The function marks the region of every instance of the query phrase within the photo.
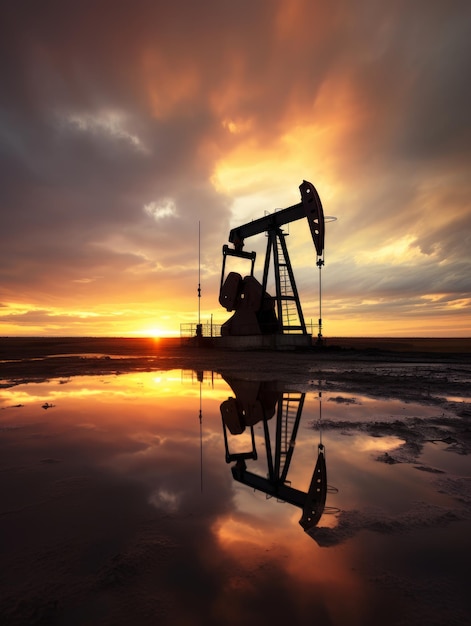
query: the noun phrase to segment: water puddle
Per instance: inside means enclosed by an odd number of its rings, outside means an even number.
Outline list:
[[[471,542],[471,469],[469,461],[469,425],[452,412],[430,404],[349,392],[324,380],[308,392],[273,381],[249,381],[207,372],[173,370],[105,376],[82,376],[19,385],[0,391],[1,492],[0,526],[3,539],[1,557],[9,582],[0,607],[11,623],[97,624],[107,616],[111,623],[178,624],[254,624],[270,623],[357,625],[422,624],[464,623],[470,608],[467,580]]]

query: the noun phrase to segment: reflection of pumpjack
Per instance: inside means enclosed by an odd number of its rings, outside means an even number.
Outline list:
[[[320,443],[318,447],[318,457],[307,493],[293,487],[288,482],[287,477],[294,450],[296,438],[304,404],[305,394],[298,392],[285,393],[276,389],[273,383],[241,381],[230,381],[237,398],[229,398],[221,404],[221,410],[227,463],[235,462],[231,469],[234,479],[279,500],[290,503],[302,509],[302,516],[299,523],[307,533],[318,524],[325,507],[327,488],[327,478],[324,446]],[[262,422],[266,447],[268,471],[267,478],[248,471],[246,461],[258,459],[255,445],[254,424]],[[233,435],[240,435],[247,426],[250,430],[251,438],[251,450],[243,452],[230,453],[227,430]],[[273,454],[268,422],[276,413],[275,449]]]

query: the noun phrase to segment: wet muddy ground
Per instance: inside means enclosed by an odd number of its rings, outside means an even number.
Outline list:
[[[428,365],[435,370],[442,368],[443,373],[434,383],[458,384],[460,367],[467,368],[471,362],[471,339],[344,339],[326,339],[323,347],[296,351],[231,351],[203,346],[199,347],[191,341],[120,338],[0,338],[0,377],[11,381],[47,378],[53,376],[66,376],[177,368],[199,370],[211,370],[232,374],[264,376],[308,384],[313,376],[322,369],[335,369],[348,378],[354,378],[353,372],[370,376],[375,371],[383,377],[377,381],[385,385],[390,378],[387,364],[394,382],[401,365],[415,376],[422,377]],[[409,372],[407,382],[412,380]]]
[[[0,551],[4,566],[0,581],[0,620],[2,624],[99,625],[138,624],[257,624],[280,619],[294,625],[314,622],[323,626],[394,626],[467,624],[471,607],[466,583],[471,550],[471,352],[468,340],[329,340],[325,347],[299,352],[228,352],[169,341],[121,339],[11,339],[0,339],[0,527],[4,541]],[[305,413],[296,445],[293,483],[310,477],[320,436],[327,451],[329,483],[338,489],[329,491],[325,513],[307,538],[288,505],[266,500],[243,485],[235,485],[224,459],[220,403],[240,390],[254,386],[279,393],[281,389],[305,396]],[[258,455],[263,458],[263,432],[258,424]],[[204,487],[199,465],[204,455]]]
[[[392,395],[408,400],[427,398],[430,403],[463,405],[459,410],[464,418],[468,410],[471,393],[471,339],[410,339],[406,340],[378,339],[327,339],[324,347],[301,351],[229,351],[197,346],[177,340],[81,338],[47,338],[43,339],[3,338],[0,342],[0,385],[4,387],[33,381],[37,382],[59,377],[66,378],[77,375],[122,374],[130,372],[178,369],[197,371],[213,371],[226,375],[257,380],[278,380],[294,384],[306,390],[316,388],[325,375],[353,392],[357,389],[377,396]]]

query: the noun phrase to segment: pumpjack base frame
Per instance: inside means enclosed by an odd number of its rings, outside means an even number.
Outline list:
[[[218,337],[216,346],[222,348],[234,350],[248,350],[255,349],[278,350],[292,350],[312,347],[313,343],[311,335],[299,334],[279,334],[277,335],[252,335],[228,336]]]

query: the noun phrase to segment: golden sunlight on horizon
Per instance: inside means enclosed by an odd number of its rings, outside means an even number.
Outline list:
[[[131,332],[134,336],[147,337],[151,338],[158,341],[162,338],[169,336],[169,330],[161,327],[148,327]]]
[[[470,337],[469,326],[465,318],[462,324],[458,324],[456,318],[450,315],[444,315],[439,318],[432,316],[429,320],[417,311],[417,319],[401,320],[395,317],[393,311],[381,320],[375,319],[375,302],[371,303],[371,320],[360,311],[346,310],[342,306],[336,307],[336,301],[328,302],[327,297],[324,302],[323,319],[323,338],[328,341],[329,337],[358,337],[397,338],[404,337],[443,338]],[[36,324],[3,324],[0,333],[0,337],[110,337],[149,338],[158,342],[164,338],[175,339],[181,337],[180,319],[173,324],[154,326],[140,325],[139,320],[139,312],[135,311],[135,321],[129,319],[120,324],[119,322],[110,323],[106,314],[100,320],[100,316],[92,323],[70,318],[66,324],[54,324],[49,321]],[[215,305],[214,327],[224,323],[231,315],[223,310],[219,313]],[[317,314],[306,318],[306,323],[313,336],[317,336]],[[203,323],[211,315],[204,312]],[[196,314],[190,323],[196,323]],[[365,302],[360,302],[359,306],[363,307]]]

